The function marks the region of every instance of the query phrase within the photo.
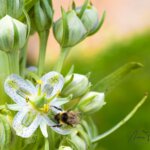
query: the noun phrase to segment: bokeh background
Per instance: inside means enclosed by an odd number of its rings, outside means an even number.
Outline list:
[[[134,72],[121,82],[121,84],[110,93],[106,98],[107,105],[100,110],[100,111],[93,115],[93,117],[98,127],[99,133],[101,133],[109,129],[122,119],[128,113],[129,113],[136,104],[143,96],[145,92],[150,92],[150,0],[92,0],[92,2],[98,9],[100,17],[104,9],[107,12],[106,19],[104,24],[100,31],[93,36],[88,38],[73,48],[68,58],[64,68],[64,74],[73,63],[75,66],[75,72],[86,74],[86,73],[91,72],[91,80],[93,84],[124,64],[133,61],[141,62],[144,66],[143,68]],[[130,121],[118,130],[106,138],[100,141],[97,150],[135,150],[150,150],[150,97],[147,101]],[[55,40],[51,31],[47,48],[46,70],[50,70],[55,62],[56,62],[59,54],[59,46]],[[38,54],[38,38],[36,34],[30,38],[28,53],[28,61],[30,65],[36,65]],[[61,16],[60,11],[61,4],[66,10],[70,7],[71,0],[53,0],[55,11],[54,19],[57,20]],[[80,5],[85,1],[81,0],[75,0],[76,4]]]

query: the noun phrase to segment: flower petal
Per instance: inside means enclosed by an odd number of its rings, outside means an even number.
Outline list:
[[[69,102],[70,99],[68,98],[54,98],[50,103],[50,105],[51,109],[54,114],[60,113],[60,110],[56,109],[56,107],[60,108],[61,108],[61,106]],[[54,105],[55,107],[53,107]]]
[[[10,110],[17,111],[21,111],[22,110],[22,106],[21,106],[17,104],[8,104],[7,106]]]
[[[52,129],[56,132],[60,134],[65,135],[69,134],[73,131],[70,129],[64,129],[61,127],[53,127],[54,125],[58,125],[52,121],[46,116],[44,116],[44,118],[48,126],[52,127],[50,128]]]
[[[51,98],[50,97],[55,95],[59,93],[62,89],[64,84],[64,79],[63,77],[60,73],[53,71],[51,72],[50,72],[44,75],[41,79],[43,83],[41,87],[42,89],[42,93],[45,93],[47,97],[47,98]]]
[[[69,99],[67,98],[54,98],[50,103],[51,106],[61,107],[60,106],[65,104],[69,102]]]
[[[42,121],[41,119],[40,128],[42,133],[45,138],[49,137],[48,136],[47,128],[47,124],[44,119]]]
[[[26,96],[30,96],[31,94],[35,94],[36,92],[36,88],[32,86],[31,85],[31,84],[26,81],[19,76],[17,75],[13,74],[9,76],[6,80],[4,85],[5,91],[11,98],[14,101],[18,104],[21,105],[25,105],[26,103],[25,98]]]
[[[17,135],[22,137],[27,138],[31,136],[35,131],[38,127],[40,123],[41,119],[41,116],[39,115],[37,115],[31,124],[27,127],[26,126],[22,124],[23,118],[25,117],[29,110],[25,109],[27,110],[19,111],[14,118],[13,125],[14,130],[15,130]]]

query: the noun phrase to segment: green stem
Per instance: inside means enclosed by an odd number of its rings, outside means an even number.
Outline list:
[[[20,68],[20,72],[23,77],[25,72],[26,67],[27,55],[27,41],[26,43],[22,49],[21,50],[21,57]]]
[[[44,150],[49,150],[49,143],[48,138],[45,138],[45,145]]]
[[[50,31],[46,30],[42,32],[39,32],[40,46],[39,56],[38,61],[38,75],[41,76],[43,72],[44,68],[45,59],[46,49],[47,43],[49,32]]]
[[[9,66],[9,74],[14,74],[12,73],[19,74],[19,51],[15,50],[17,51],[9,52],[7,54]]]
[[[134,108],[127,116],[116,125],[114,127],[100,135],[92,139],[92,143],[93,143],[97,142],[106,137],[115,131],[127,122],[136,112],[142,105],[145,101],[147,99],[148,95],[144,96],[143,98]]]
[[[62,71],[62,68],[65,60],[69,52],[70,48],[61,48],[61,53],[57,62],[56,66],[54,68],[55,71],[60,72]]]

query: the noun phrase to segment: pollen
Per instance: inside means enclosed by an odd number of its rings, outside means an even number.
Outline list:
[[[48,104],[44,104],[43,108],[43,112],[46,113],[49,111],[49,105]]]
[[[26,97],[25,99],[27,103],[30,101],[29,97]]]
[[[42,80],[37,80],[37,84],[41,85],[42,84]]]
[[[60,95],[61,91],[59,90],[56,94],[58,97]]]

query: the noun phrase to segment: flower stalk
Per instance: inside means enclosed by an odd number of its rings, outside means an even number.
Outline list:
[[[44,69],[45,57],[46,53],[46,49],[48,38],[49,32],[46,30],[47,31],[39,32],[40,46],[40,48],[38,62],[38,74],[40,77],[43,73]]]
[[[130,119],[131,119],[131,116],[132,118],[137,111],[144,103],[148,97],[148,95],[145,95],[142,99],[133,109],[127,116],[112,128],[104,133],[92,139],[92,143],[95,143],[106,137],[117,130],[118,129],[123,125]]]
[[[70,50],[70,48],[61,48],[61,50],[60,55],[56,64],[54,68],[55,71],[60,72],[62,71],[62,68],[64,64],[64,62],[68,55]]]
[[[12,73],[19,74],[19,51],[16,50],[16,51],[6,53],[8,58],[9,68],[9,74],[14,74]]]

